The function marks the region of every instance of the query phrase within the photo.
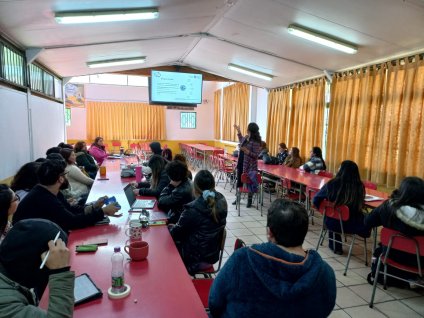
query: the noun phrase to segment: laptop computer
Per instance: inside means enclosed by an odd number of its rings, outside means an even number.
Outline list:
[[[152,199],[136,199],[136,197],[133,191],[133,187],[129,183],[126,187],[125,185],[124,191],[132,211],[132,209],[150,209],[154,207],[156,200]]]

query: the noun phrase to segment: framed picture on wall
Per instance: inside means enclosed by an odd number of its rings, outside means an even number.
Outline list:
[[[180,115],[180,128],[183,129],[196,129],[196,112],[181,112]]]

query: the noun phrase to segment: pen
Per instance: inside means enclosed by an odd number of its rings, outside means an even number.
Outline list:
[[[42,262],[40,266],[40,268],[41,270],[44,266],[49,256],[50,251],[51,250],[47,251],[46,255]],[[58,232],[54,239],[54,243],[55,245],[59,237],[60,233],[60,231],[58,231]]]

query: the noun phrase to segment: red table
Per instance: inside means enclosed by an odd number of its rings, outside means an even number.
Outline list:
[[[123,191],[124,186],[129,181],[120,178],[120,159],[104,161],[107,168],[107,180],[103,181],[96,180],[90,193],[88,201],[92,201],[105,194],[110,196],[114,195],[122,208],[123,216],[119,218],[111,218],[111,224],[72,231],[69,238],[68,246],[71,251],[75,251],[75,246],[84,242],[104,238],[108,238],[108,246],[99,246],[98,252],[76,254],[72,252],[71,259],[72,270],[78,275],[87,272],[104,294],[102,298],[76,307],[74,313],[74,317],[174,317],[189,318],[207,317],[201,301],[195,289],[166,226],[153,226],[143,231],[143,239],[149,243],[149,254],[147,260],[139,262],[132,262],[127,259],[127,254],[123,252],[126,257],[124,262],[125,274],[125,282],[131,286],[131,294],[124,299],[112,300],[108,298],[107,291],[111,284],[111,256],[115,245],[123,248],[128,237],[124,233],[131,216],[128,202]],[[48,293],[46,292],[41,303],[41,307],[47,308]],[[155,206],[156,213],[163,215]]]
[[[214,153],[218,154],[219,153],[224,153],[224,149],[216,147],[200,144],[182,144],[192,148],[196,153],[200,153],[200,154],[203,158],[203,169],[206,169],[206,161],[207,153]]]

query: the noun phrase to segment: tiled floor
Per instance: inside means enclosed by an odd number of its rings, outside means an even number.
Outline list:
[[[381,286],[377,289],[374,308],[370,309],[368,305],[373,287],[367,283],[366,276],[370,271],[370,267],[366,267],[364,262],[362,241],[358,241],[359,245],[354,247],[354,254],[351,259],[347,275],[343,276],[344,265],[347,258],[345,248],[345,255],[340,256],[335,254],[324,245],[319,248],[319,253],[335,270],[337,282],[337,294],[336,305],[330,317],[334,318],[355,317],[361,318],[366,317],[424,317],[424,290],[419,291],[390,287],[385,291]],[[229,213],[227,219],[227,236],[223,261],[224,263],[233,252],[235,238],[241,238],[249,245],[255,243],[266,242],[266,212],[270,204],[269,194],[265,193],[263,212],[264,216],[260,216],[260,211],[255,208],[245,208],[246,200],[242,200],[241,217],[238,216],[235,206],[231,205],[235,198],[235,190],[230,191],[230,186],[223,188],[224,183],[217,184],[217,190],[224,194],[229,205]],[[304,245],[304,249],[315,248],[318,240],[321,223],[319,219],[310,227]],[[370,259],[371,242],[369,242],[368,256]]]

